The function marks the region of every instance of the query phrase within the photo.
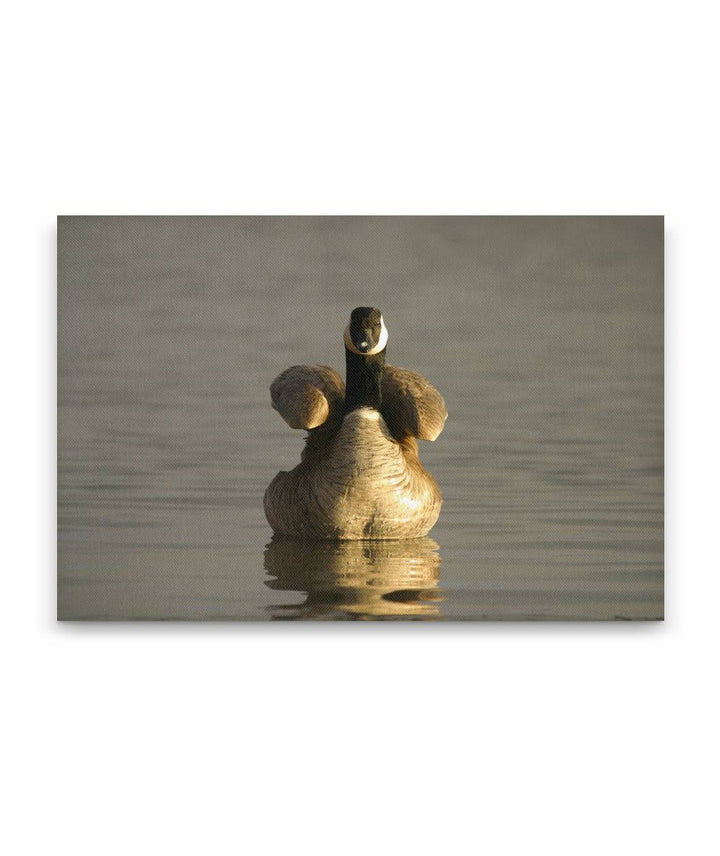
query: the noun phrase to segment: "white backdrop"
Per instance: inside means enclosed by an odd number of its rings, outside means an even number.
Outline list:
[[[5,13],[2,229],[5,308],[2,341],[5,385],[3,527],[9,541],[3,557],[2,685],[3,851],[14,854],[434,853],[547,854],[708,853],[717,848],[717,657],[717,436],[718,198],[717,57],[711,4],[698,2],[392,3],[98,3],[17,4]],[[401,626],[59,625],[54,622],[55,528],[55,347],[54,216],[59,213],[319,213],[666,214],[667,518],[666,622],[662,624]]]

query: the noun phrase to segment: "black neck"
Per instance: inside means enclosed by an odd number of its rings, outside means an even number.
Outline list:
[[[385,362],[386,349],[377,354],[369,355],[362,355],[356,354],[346,348],[346,384],[345,409],[346,413],[361,407],[370,407],[380,411],[381,401],[381,385]]]

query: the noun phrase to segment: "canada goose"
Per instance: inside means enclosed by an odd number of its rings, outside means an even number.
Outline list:
[[[272,405],[291,427],[309,430],[300,464],[289,472],[279,472],[265,492],[264,503],[266,517],[274,532],[302,538],[339,539],[401,539],[425,536],[438,518],[443,497],[435,480],[420,464],[416,439],[435,440],[443,428],[447,415],[445,404],[437,390],[420,374],[385,364],[388,332],[379,309],[370,307],[354,308],[344,334],[346,362],[346,385],[334,370],[326,366],[294,366],[281,373],[270,386]]]

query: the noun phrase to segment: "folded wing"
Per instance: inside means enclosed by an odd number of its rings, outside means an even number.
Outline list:
[[[435,440],[442,431],[448,415],[444,400],[440,394],[426,378],[415,372],[397,367],[386,365],[382,383],[382,412],[389,429],[396,438],[401,439],[409,436],[424,440]]]
[[[273,408],[278,411],[287,424],[292,428],[311,430],[336,419],[342,415],[345,392],[345,386],[339,374],[330,367],[300,365],[290,367],[281,373],[272,383],[270,389]]]

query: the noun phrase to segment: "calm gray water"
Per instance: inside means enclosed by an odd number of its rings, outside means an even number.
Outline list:
[[[663,223],[658,218],[146,218],[66,217],[58,221],[58,445],[58,616],[67,619],[333,619],[350,618],[497,619],[653,619],[663,615]],[[292,431],[270,407],[268,387],[275,375],[293,363],[325,363],[344,373],[342,334],[351,308],[374,304],[382,310],[390,333],[387,361],[424,373],[443,393],[451,416],[436,443],[421,443],[421,459],[444,489],[444,509],[430,537],[410,542],[305,543],[273,538],[262,511],[263,491],[276,472],[298,463],[304,432]]]

